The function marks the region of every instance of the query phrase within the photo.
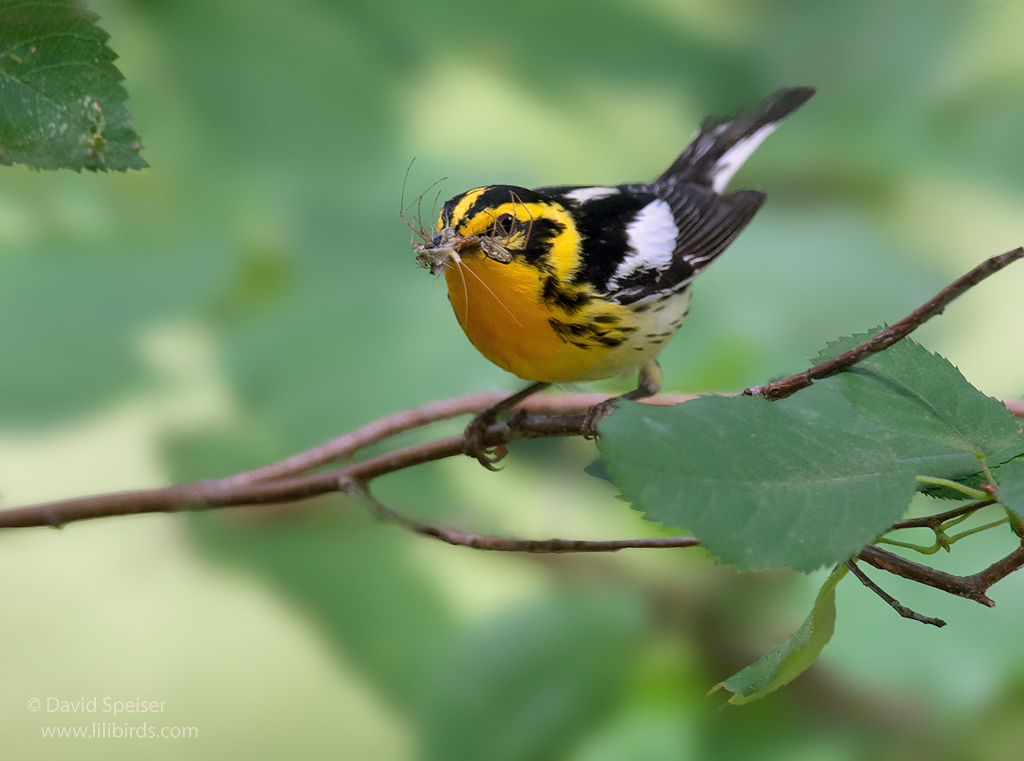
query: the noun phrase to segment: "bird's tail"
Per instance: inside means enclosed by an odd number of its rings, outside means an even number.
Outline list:
[[[656,184],[669,185],[691,182],[707,186],[722,194],[732,177],[760,144],[784,119],[809,99],[817,91],[810,87],[781,88],[755,106],[734,116],[721,119],[707,117],[690,144],[667,170],[656,180]]]

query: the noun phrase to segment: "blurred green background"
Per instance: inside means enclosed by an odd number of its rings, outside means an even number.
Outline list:
[[[406,167],[416,157],[405,195],[414,196],[442,177],[441,199],[479,184],[611,183],[652,179],[676,156],[703,115],[734,112],[785,84],[814,84],[820,92],[749,161],[732,185],[765,189],[770,199],[751,227],[698,283],[688,324],[663,355],[667,390],[735,390],[800,368],[827,340],[897,319],[982,259],[1024,243],[1024,2],[605,0],[558,2],[251,0],[99,0],[91,3],[118,54],[150,170],[124,175],[0,171],[0,491],[2,506],[228,474],[294,452],[396,409],[484,388],[519,387],[469,346],[447,305],[444,285],[416,267],[398,211]],[[1023,578],[1011,577],[993,589],[994,611],[889,578],[882,583],[907,604],[951,622],[941,631],[903,620],[849,577],[839,588],[837,634],[818,665],[782,692],[749,707],[721,709],[724,697],[704,693],[797,628],[821,580],[780,572],[739,576],[691,551],[630,551],[607,557],[498,556],[445,546],[372,521],[360,505],[337,498],[288,509],[127,518],[1,534],[0,741],[10,759],[342,758],[363,761],[781,759],[1018,759],[1024,734]],[[620,538],[657,532],[614,498],[610,486],[581,474],[594,449],[576,441],[518,445],[497,476],[466,460],[422,468],[382,480],[377,491],[394,509],[475,530],[528,537]],[[964,297],[918,336],[991,395],[1024,395],[1024,269],[1011,269]],[[156,725],[198,726],[197,740],[43,740],[39,728],[112,718],[46,712],[49,697],[166,700]],[[940,567],[971,573],[1011,547],[1008,535],[961,542]]]

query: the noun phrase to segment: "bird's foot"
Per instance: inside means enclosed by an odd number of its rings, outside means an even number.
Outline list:
[[[496,423],[499,417],[511,410],[528,397],[550,385],[546,382],[536,382],[522,390],[479,412],[465,429],[463,436],[463,453],[474,458],[487,469],[493,471],[501,470],[494,465],[508,455],[508,448],[503,444],[491,447],[485,446],[485,437],[488,427]]]
[[[463,434],[463,453],[476,459],[483,466],[491,471],[498,471],[502,469],[494,466],[508,454],[508,448],[503,444],[488,448],[485,443],[485,437],[488,427],[497,421],[497,410],[488,408],[476,415],[466,428]]]
[[[584,438],[589,440],[598,438],[597,426],[605,418],[617,409],[617,403],[621,397],[616,397],[604,401],[594,405],[587,410],[582,427],[582,434]]]

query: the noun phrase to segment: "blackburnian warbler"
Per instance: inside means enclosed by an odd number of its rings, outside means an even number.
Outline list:
[[[445,202],[435,228],[415,246],[418,262],[435,274],[444,272],[454,313],[470,341],[490,361],[534,385],[479,415],[466,431],[467,450],[489,468],[496,458],[485,451],[481,440],[485,427],[527,395],[551,383],[605,379],[639,369],[638,388],[618,398],[637,399],[657,393],[662,383],[657,356],[682,324],[688,310],[691,283],[737,236],[764,203],[765,194],[751,189],[725,193],[731,177],[778,124],[813,95],[813,87],[782,88],[757,105],[731,118],[705,118],[689,146],[654,182],[604,186],[560,186],[532,189],[506,185],[479,186]],[[611,408],[607,402],[590,411],[588,430]]]

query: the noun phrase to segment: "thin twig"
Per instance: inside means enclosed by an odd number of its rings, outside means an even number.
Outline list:
[[[940,628],[946,626],[946,622],[941,619],[922,615],[905,606],[883,590],[868,577],[857,565],[854,561],[850,560],[845,564],[861,582],[865,586],[877,595],[903,617],[923,623],[932,625]]]
[[[986,595],[987,590],[998,581],[1024,566],[1024,547],[1018,547],[1010,554],[978,573],[968,576],[955,576],[911,561],[873,545],[869,545],[862,549],[857,558],[875,567],[888,572],[941,590],[951,594],[973,600],[989,607],[994,607],[995,602]]]
[[[919,518],[907,519],[896,521],[890,530],[914,528],[929,528],[937,531],[945,522],[962,515],[968,515],[984,507],[996,504],[996,500],[984,500],[951,509],[945,512]]]
[[[870,544],[862,549],[857,558],[879,569],[941,590],[951,594],[973,600],[989,607],[994,607],[995,603],[985,593],[985,589],[964,582],[967,577],[960,577],[919,564]]]
[[[887,348],[905,337],[929,319],[942,313],[950,302],[987,278],[1024,256],[1024,246],[986,260],[943,290],[929,301],[898,322],[876,334],[863,344],[793,376],[762,386],[746,388],[743,394],[763,397],[771,401],[785,398],[819,380],[836,374]]]
[[[452,545],[488,551],[556,554],[561,553],[612,552],[630,548],[683,548],[700,546],[698,540],[692,537],[662,537],[620,540],[582,540],[554,538],[543,540],[529,540],[476,534],[456,529],[413,520],[385,506],[366,489],[358,485],[342,484],[342,490],[367,499],[378,516],[418,534],[430,537]]]

